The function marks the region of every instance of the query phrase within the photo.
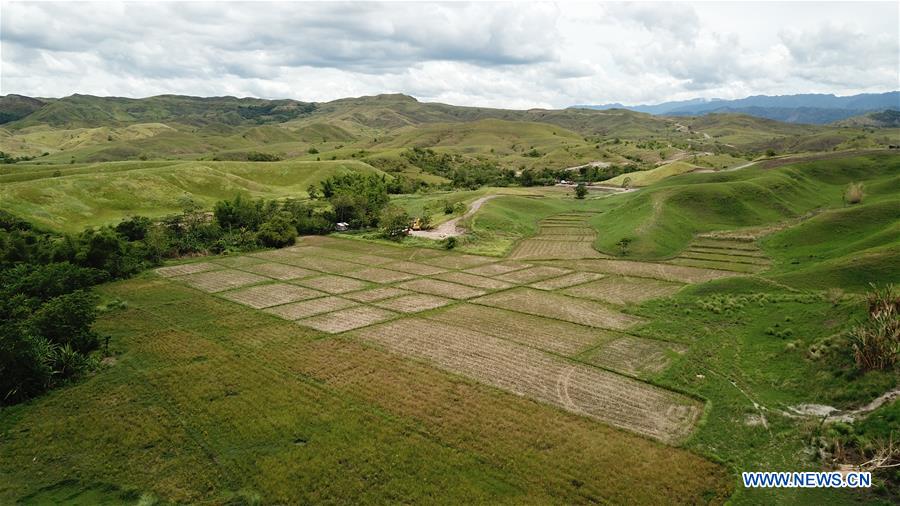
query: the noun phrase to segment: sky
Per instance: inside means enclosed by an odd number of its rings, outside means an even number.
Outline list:
[[[142,97],[163,94],[255,96],[321,102],[345,97],[404,92],[423,101],[501,108],[560,108],[578,104],[622,103],[630,105],[696,98],[740,98],[756,94],[831,93],[842,95],[900,90],[900,2],[700,3],[517,3],[159,2],[113,2],[91,3],[10,2],[0,0],[0,92],[57,98],[76,93],[109,96]]]

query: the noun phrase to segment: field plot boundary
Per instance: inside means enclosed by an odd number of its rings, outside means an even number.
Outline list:
[[[642,318],[626,314],[601,303],[556,292],[548,292],[525,287],[518,287],[513,289],[490,294],[471,300],[472,303],[563,321],[596,328],[620,331],[646,321]]]

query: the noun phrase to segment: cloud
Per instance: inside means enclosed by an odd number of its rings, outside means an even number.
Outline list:
[[[141,96],[166,93],[284,97],[318,101],[383,92],[405,92],[422,99],[469,105],[508,107],[564,107],[575,103],[651,102],[700,96],[729,98],[766,93],[883,91],[896,88],[900,46],[896,27],[897,4],[885,3],[862,7],[842,4],[703,4],[393,3],[243,3],[235,2],[75,3],[3,2],[0,29],[0,92],[54,97],[77,93]]]

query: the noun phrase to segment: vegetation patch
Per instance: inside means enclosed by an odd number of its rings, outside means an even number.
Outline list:
[[[526,284],[553,277],[561,276],[573,272],[569,269],[550,266],[537,266],[529,268],[495,276],[495,278],[517,284]]]
[[[340,276],[330,275],[325,275],[316,277],[294,281],[299,285],[318,290],[332,294],[339,294],[348,292],[361,290],[370,286],[366,282],[355,279]]]
[[[411,292],[395,287],[380,287],[344,294],[344,297],[361,302],[372,302],[403,295],[409,294]]]
[[[364,329],[353,334],[362,339],[419,359],[426,359],[452,372],[463,374],[493,386],[599,420],[605,423],[669,443],[677,443],[689,435],[702,411],[702,404],[691,398],[610,372],[558,358],[540,351],[474,331],[443,323],[413,318]]]
[[[380,268],[372,267],[346,273],[347,276],[364,280],[376,283],[392,283],[412,279],[417,276],[407,273]]]
[[[466,328],[535,348],[567,356],[571,356],[614,337],[612,333],[566,322],[490,307],[471,304],[462,304],[431,314],[427,318]]]
[[[517,288],[511,290],[499,292],[481,297],[472,301],[474,303],[571,322],[594,327],[618,330],[625,329],[644,320],[634,316],[624,314],[597,303],[585,300],[528,288]]]
[[[397,271],[413,274],[425,276],[446,272],[447,269],[430,265],[406,261],[401,261],[384,265],[385,268]]]
[[[555,290],[578,285],[604,278],[603,274],[591,272],[575,272],[565,275],[545,280],[530,284],[529,287],[545,290]]]
[[[444,306],[453,302],[453,300],[426,294],[410,294],[390,299],[374,302],[373,305],[386,309],[403,313],[416,313]]]
[[[599,280],[564,289],[563,293],[579,297],[597,300],[620,305],[632,304],[655,298],[665,297],[674,294],[685,285],[646,278],[639,278],[611,276]]]
[[[190,286],[206,292],[214,293],[245,286],[270,281],[269,278],[246,272],[227,269],[229,270],[220,270],[184,275],[173,278]]]
[[[154,272],[164,277],[172,277],[198,273],[221,269],[221,267],[213,263],[205,262],[198,262],[194,263],[190,263],[158,268]]]
[[[467,269],[466,268],[463,272],[476,275],[487,276],[493,276],[508,273],[513,271],[525,269],[532,266],[531,264],[516,262],[500,262]]]
[[[266,312],[280,317],[287,320],[294,320],[345,309],[358,306],[358,304],[350,300],[344,298],[333,296],[328,296],[319,298],[277,306],[266,309]]]
[[[264,263],[244,265],[236,268],[265,276],[279,280],[289,280],[312,276],[319,273],[311,270],[289,265],[272,262],[264,262]],[[239,257],[242,258],[251,258],[249,257]]]
[[[298,324],[328,333],[339,333],[385,321],[395,317],[398,313],[379,308],[367,306],[356,306],[296,321]]]
[[[322,292],[290,284],[276,283],[256,286],[244,289],[226,292],[220,295],[224,298],[257,309],[324,296]]]
[[[494,290],[504,289],[514,286],[513,284],[497,279],[471,274],[464,272],[448,272],[432,276],[433,278],[452,282],[483,289]]]
[[[687,349],[686,345],[626,335],[619,335],[580,356],[580,360],[625,374],[636,376],[661,373],[671,363],[672,357],[684,353]]]
[[[431,279],[419,279],[401,283],[397,285],[400,288],[406,289],[418,292],[456,299],[467,299],[486,294],[484,290],[456,283],[449,282]]]

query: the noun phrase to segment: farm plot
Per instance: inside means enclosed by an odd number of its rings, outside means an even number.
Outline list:
[[[335,296],[324,297],[267,308],[265,312],[275,315],[287,320],[296,320],[321,314],[359,306],[359,304],[347,299]]]
[[[243,269],[249,266],[259,264],[265,262],[263,259],[249,256],[233,256],[231,257],[224,257],[211,260],[211,262],[230,268]]]
[[[210,293],[214,293],[259,283],[272,280],[265,277],[250,273],[236,270],[225,269],[213,271],[203,272],[176,277],[175,279],[200,290]]]
[[[335,274],[342,274],[364,268],[364,265],[337,259],[322,257],[318,257],[302,256],[296,254],[276,260],[277,261],[283,263],[313,270]]]
[[[671,362],[673,355],[684,353],[688,349],[685,345],[621,334],[617,337],[606,342],[579,357],[582,361],[626,374],[638,376],[662,372]]]
[[[309,278],[295,281],[296,284],[332,294],[337,294],[361,290],[370,286],[366,282],[355,279],[340,276],[330,275],[325,275],[317,277]]]
[[[444,306],[453,302],[454,300],[426,294],[411,294],[372,303],[374,305],[386,309],[403,313],[416,313]]]
[[[592,245],[593,236],[576,236],[566,235],[564,236],[544,236],[540,238],[525,239],[519,242],[508,257],[514,259],[537,260],[570,259],[593,258],[608,258],[594,249]],[[548,237],[559,237],[559,240],[547,240]]]
[[[637,303],[647,300],[672,295],[685,285],[648,278],[640,278],[612,276],[595,281],[564,289],[563,293],[579,297],[602,301],[614,304],[623,305]]]
[[[668,443],[678,443],[689,435],[702,411],[702,404],[694,399],[617,374],[560,358],[479,332],[439,322],[412,318],[356,331],[355,335],[366,341],[378,344],[392,351],[417,358],[429,360],[444,369],[471,377],[481,382],[628,430]]]
[[[361,302],[372,302],[403,295],[410,294],[411,292],[394,287],[378,287],[357,292],[349,293],[343,295],[344,297]]]
[[[472,300],[473,303],[551,318],[594,327],[616,330],[621,330],[643,321],[637,317],[621,313],[595,302],[566,296],[555,293],[531,289],[523,287],[488,295]]]
[[[544,236],[567,235],[594,235],[592,230],[588,227],[581,227],[561,225],[544,225],[546,224],[540,226],[540,235]]]
[[[509,273],[510,272],[527,268],[532,266],[532,264],[517,262],[502,262],[500,263],[494,263],[472,268],[466,269],[461,272],[477,275],[486,276],[492,276]]]
[[[756,273],[764,270],[771,265],[770,259],[753,242],[734,239],[723,239],[712,237],[697,237],[689,247],[678,255],[671,263],[681,265],[711,268],[744,273]]]
[[[564,268],[549,266],[537,266],[496,276],[494,278],[512,283],[519,284],[526,284],[571,273],[572,271]]]
[[[604,278],[603,274],[588,272],[573,272],[573,273],[537,282],[530,285],[530,287],[545,290],[555,290],[569,287]]]
[[[290,248],[303,256],[331,258],[341,260],[348,261],[365,265],[379,265],[394,261],[393,258],[375,255],[359,251],[348,251],[340,248],[339,244],[334,246],[303,246]]]
[[[430,265],[406,261],[400,261],[392,263],[383,266],[384,268],[407,273],[426,276],[445,272],[448,270],[446,269]]]
[[[319,274],[318,272],[290,265],[272,262],[265,262],[257,264],[253,264],[237,267],[242,270],[265,276],[279,280],[289,280],[312,276]]]
[[[615,338],[618,334],[561,321],[506,310],[498,308],[468,304],[461,304],[428,316],[427,318],[485,333],[497,337],[542,350],[567,356],[571,356],[588,349],[604,341]]]
[[[222,269],[221,265],[205,262],[199,262],[158,268],[154,271],[160,276],[167,277],[183,276],[183,275],[200,273],[215,270]]]
[[[455,283],[431,279],[418,279],[397,284],[397,287],[423,293],[456,299],[466,299],[483,295],[488,292],[481,289]]]
[[[494,260],[492,258],[473,255],[461,254],[456,255],[445,255],[438,257],[434,257],[423,260],[420,262],[439,267],[453,269],[464,269],[491,262]]]
[[[432,276],[433,278],[452,282],[483,289],[494,290],[509,288],[513,286],[512,284],[498,279],[475,275],[463,272],[448,272]]]
[[[346,273],[347,276],[376,283],[386,284],[413,279],[417,276],[412,274],[375,267],[372,267]]]
[[[328,333],[339,333],[382,322],[397,316],[397,313],[383,309],[369,306],[356,306],[345,309],[319,315],[297,321],[298,324]]]
[[[324,296],[325,294],[319,291],[290,284],[279,283],[260,285],[227,292],[220,294],[224,298],[257,309]]]
[[[577,270],[621,275],[653,278],[684,283],[700,283],[722,278],[739,275],[733,272],[669,264],[606,259],[583,259],[566,262],[566,266]]]

